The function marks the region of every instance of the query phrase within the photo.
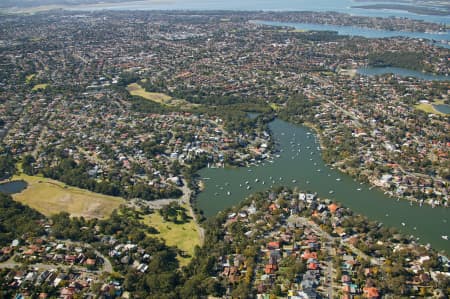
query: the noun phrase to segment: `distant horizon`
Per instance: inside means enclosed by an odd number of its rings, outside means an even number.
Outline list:
[[[111,0],[104,1],[92,0],[77,0],[73,1],[63,0],[6,0],[2,2],[2,9],[5,13],[22,14],[31,14],[53,10],[86,11],[148,10],[163,11],[172,10],[201,11],[213,11],[217,10],[226,11],[315,11],[324,12],[326,11],[344,13],[369,17],[403,17],[437,23],[450,24],[450,16],[445,16],[421,14],[409,12],[405,10],[381,9],[355,8],[355,6],[368,4],[387,3],[382,1],[370,0],[318,0],[314,1],[306,0],[300,0],[296,1],[288,0],[256,0],[243,2],[238,0],[221,1],[215,0]],[[395,3],[405,3],[403,0]]]

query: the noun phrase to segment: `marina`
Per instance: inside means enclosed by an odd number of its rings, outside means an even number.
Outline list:
[[[429,243],[437,249],[450,252],[450,242],[441,237],[450,234],[450,229],[446,223],[450,216],[450,210],[446,208],[433,208],[429,206],[402,200],[396,200],[378,189],[364,183],[359,182],[324,163],[318,150],[319,142],[314,133],[308,128],[304,126],[298,126],[276,119],[269,125],[277,146],[277,151],[280,157],[274,159],[274,163],[265,163],[265,166],[253,166],[246,168],[204,168],[199,173],[200,177],[209,177],[209,180],[204,181],[205,189],[198,195],[197,202],[198,207],[209,217],[220,211],[237,204],[250,194],[256,192],[279,186],[288,186],[316,193],[321,197],[335,200],[357,212],[387,225],[395,227],[408,234],[420,239],[425,244]],[[295,142],[296,148],[305,149],[310,148],[306,154],[300,154],[293,159],[282,153],[289,151],[292,145],[291,141]],[[225,186],[223,182],[228,182],[227,190],[231,191],[231,197],[218,188]],[[311,150],[315,155],[310,155]],[[405,223],[404,227],[401,222]],[[398,221],[400,217],[402,221]]]

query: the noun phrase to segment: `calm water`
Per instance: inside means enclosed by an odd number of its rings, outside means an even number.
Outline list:
[[[442,104],[436,104],[438,105],[433,105],[434,108],[440,112],[446,114],[450,114],[450,105]]]
[[[450,81],[450,77],[442,75],[437,75],[410,70],[408,69],[392,67],[365,67],[358,69],[358,74],[363,75],[369,76],[389,74],[390,73],[398,75],[404,77],[412,77],[425,80],[430,80],[430,81],[434,80],[441,81]]]
[[[236,169],[222,168],[215,169],[209,168],[204,169],[199,172],[205,183],[205,190],[199,194],[197,201],[199,207],[204,211],[206,216],[211,216],[219,211],[237,204],[250,194],[267,189],[271,186],[285,185],[315,192],[322,198],[329,198],[342,203],[356,212],[366,215],[370,218],[398,228],[404,232],[419,237],[421,242],[431,244],[436,248],[450,253],[450,241],[442,240],[441,235],[450,235],[450,209],[433,209],[428,206],[419,207],[416,203],[411,207],[409,202],[390,198],[377,189],[370,190],[370,186],[356,182],[351,178],[325,165],[321,157],[317,142],[312,131],[305,127],[293,125],[277,119],[270,124],[273,135],[281,150],[279,158],[274,158],[273,163],[265,162],[264,165]]]
[[[25,189],[26,189],[27,185],[28,184],[24,181],[13,181],[11,182],[0,184],[0,192],[8,194],[12,194],[19,193]]]
[[[84,7],[79,6],[72,9],[79,10],[100,10],[104,9],[125,10],[240,10],[255,11],[259,10],[284,11],[334,11],[356,15],[378,17],[387,17],[392,16],[405,17],[439,23],[450,23],[449,18],[444,16],[433,16],[421,15],[395,10],[386,10],[364,9],[352,8],[352,6],[359,5],[363,3],[350,0],[275,0],[246,0],[248,1],[234,0],[223,1],[221,0],[147,0],[117,4],[109,4],[104,6],[94,7]]]
[[[302,30],[321,31],[336,31],[339,35],[354,36],[360,36],[368,38],[383,38],[396,37],[421,38],[430,40],[445,41],[450,41],[450,31],[447,31],[447,33],[438,34],[418,32],[392,31],[363,28],[352,26],[329,25],[302,23],[281,22],[263,21],[257,21],[257,23],[262,24],[273,26],[287,26]],[[445,44],[439,43],[437,44],[441,46]]]

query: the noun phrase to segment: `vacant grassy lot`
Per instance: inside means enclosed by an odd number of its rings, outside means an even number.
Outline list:
[[[133,84],[128,85],[127,89],[130,93],[131,95],[135,96],[139,96],[148,100],[149,100],[162,104],[168,104],[168,103],[172,98],[166,94],[153,92],[148,92],[142,87],[139,84],[135,83],[131,83]]]
[[[165,222],[157,210],[154,213],[144,218],[144,223],[151,226],[156,228],[161,234],[154,236],[159,237],[165,241],[167,245],[171,246],[175,246],[181,250],[185,252],[190,256],[193,256],[194,252],[194,248],[196,245],[200,245],[200,241],[199,234],[197,230],[196,225],[192,219],[188,223],[180,224],[176,224],[172,222]],[[187,265],[191,259],[190,257],[182,257],[178,257],[181,266]]]
[[[23,180],[28,183],[28,187],[20,193],[12,195],[14,199],[33,208],[47,216],[64,211],[69,213],[73,216],[82,216],[88,219],[93,218],[107,218],[111,213],[115,209],[126,201],[121,198],[103,195],[77,188],[68,186],[58,181],[36,176],[30,176],[22,174],[13,177],[13,180]]]
[[[141,86],[137,83],[132,83],[127,86],[127,89],[130,94],[134,96],[138,96],[150,101],[152,101],[163,105],[175,107],[192,107],[198,105],[193,104],[181,99],[176,99],[169,96],[163,93],[152,92],[148,92]]]
[[[269,104],[271,108],[275,111],[277,111],[281,110],[282,106],[276,103],[271,103]]]
[[[32,89],[32,91],[42,90],[47,88],[48,86],[48,84],[39,84],[35,85]]]
[[[340,74],[347,76],[352,77],[352,78],[356,76],[357,72],[357,70],[355,69],[342,69],[339,71],[339,75]]]

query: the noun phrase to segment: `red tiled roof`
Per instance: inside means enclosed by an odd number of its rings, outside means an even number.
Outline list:
[[[268,274],[272,274],[278,269],[277,265],[273,264],[267,264],[265,267],[265,273]]]
[[[276,249],[280,248],[280,242],[276,241],[271,241],[273,242],[269,242],[267,246],[268,247]]]
[[[377,288],[373,287],[366,287],[362,290],[364,291],[364,296],[367,298],[377,298],[379,297],[379,293]]]

